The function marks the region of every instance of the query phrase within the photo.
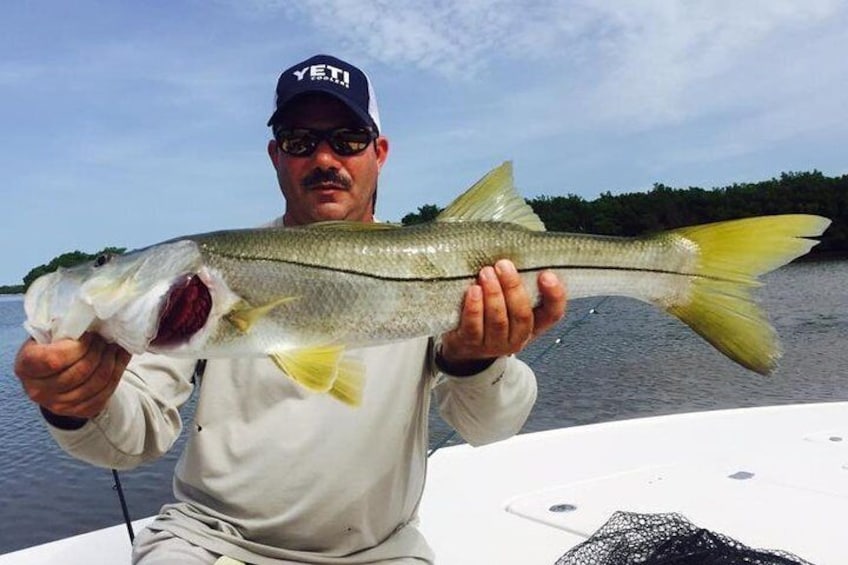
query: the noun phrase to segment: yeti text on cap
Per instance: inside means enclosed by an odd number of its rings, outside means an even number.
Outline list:
[[[293,73],[299,82],[307,75],[312,80],[330,81],[346,88],[350,88],[350,75],[348,71],[335,67],[329,64],[318,64],[309,66],[299,70],[294,70]]]

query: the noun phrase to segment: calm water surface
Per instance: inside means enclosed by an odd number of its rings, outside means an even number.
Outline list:
[[[534,431],[626,418],[691,411],[790,403],[848,400],[848,283],[848,261],[794,264],[766,277],[767,285],[759,294],[781,336],[785,353],[777,374],[767,378],[748,372],[727,360],[680,323],[646,305],[626,299],[583,299],[570,302],[568,316],[556,329],[536,342],[521,356],[535,368],[539,383],[539,398],[524,431]],[[12,371],[13,358],[26,333],[20,327],[24,317],[20,297],[0,297],[0,525],[0,553],[119,523],[123,520],[110,472],[77,462],[55,447],[35,407],[26,399]],[[183,441],[159,462],[121,475],[132,516],[136,518],[156,513],[161,505],[171,500],[171,475]],[[432,443],[446,436],[446,426],[431,416]],[[183,410],[184,419],[192,417],[192,401]]]

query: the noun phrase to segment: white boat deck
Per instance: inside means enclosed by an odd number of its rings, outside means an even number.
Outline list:
[[[421,527],[436,551],[439,565],[500,564],[552,564],[569,549],[586,539],[617,510],[682,514],[696,525],[721,533],[751,547],[789,551],[817,565],[843,565],[848,562],[848,543],[844,539],[848,502],[848,402],[693,413],[615,422],[528,434],[482,448],[460,446],[442,449],[430,458],[428,482],[420,512]],[[0,564],[129,565],[129,543],[124,524],[0,556]],[[150,519],[135,521],[136,531]]]

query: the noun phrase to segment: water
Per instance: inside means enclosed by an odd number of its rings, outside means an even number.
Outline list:
[[[539,383],[539,399],[523,431],[535,431],[626,418],[690,411],[788,403],[848,400],[848,376],[845,372],[848,349],[848,260],[790,265],[766,277],[767,286],[759,294],[783,340],[785,354],[778,372],[769,378],[753,374],[725,359],[679,322],[641,303],[619,298],[574,300],[569,306],[569,315],[558,327],[532,344],[522,356],[535,368]],[[11,369],[15,354],[26,333],[20,328],[24,317],[20,298],[0,296],[0,525],[0,553],[120,523],[123,519],[110,472],[77,462],[57,448],[43,426],[36,408],[27,401]],[[131,514],[135,518],[153,514],[171,498],[171,474],[182,444],[181,440],[166,457],[155,463],[121,475]],[[440,441],[449,431],[434,415],[431,419],[432,443]],[[184,417],[190,418],[194,408],[191,402],[184,408]],[[587,314],[595,306],[599,313]]]

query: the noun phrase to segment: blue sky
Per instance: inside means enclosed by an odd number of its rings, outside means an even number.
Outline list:
[[[282,213],[282,202],[265,150],[274,85],[281,69],[318,52],[334,54],[363,66],[375,83],[384,130],[393,145],[380,184],[379,218],[393,222],[424,204],[444,204],[496,164],[513,159],[518,189],[527,197],[573,193],[591,200],[604,191],[617,193],[647,190],[657,181],[672,186],[712,187],[776,177],[783,171],[819,170],[829,175],[848,174],[848,4],[837,0],[714,2],[591,0],[551,2],[493,1],[383,1],[183,0],[140,2],[10,0],[0,8],[0,154],[2,205],[0,232],[0,284],[15,284],[32,268],[67,250],[95,251],[106,245],[136,248],[182,234],[256,225]]]

